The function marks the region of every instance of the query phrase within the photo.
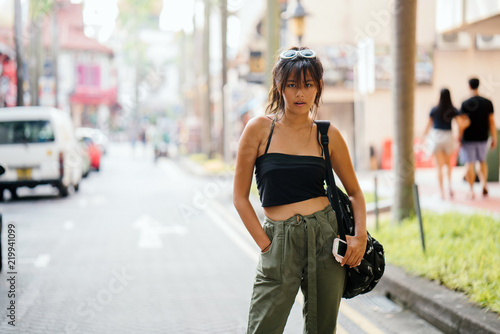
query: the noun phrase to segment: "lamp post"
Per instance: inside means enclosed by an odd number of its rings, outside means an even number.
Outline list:
[[[299,46],[301,46],[302,42],[302,38],[304,33],[305,27],[305,16],[308,15],[302,5],[300,0],[297,0],[297,5],[293,13],[289,18],[290,20],[291,18],[292,25],[292,29],[293,33],[297,36]]]

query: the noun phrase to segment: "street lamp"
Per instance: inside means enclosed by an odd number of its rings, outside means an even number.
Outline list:
[[[297,5],[293,13],[289,18],[290,20],[291,18],[293,33],[297,36],[298,40],[299,46],[301,46],[302,38],[304,33],[305,27],[305,16],[308,15],[302,5],[300,0],[297,0]]]

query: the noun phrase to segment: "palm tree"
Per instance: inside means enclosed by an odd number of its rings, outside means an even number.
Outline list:
[[[417,0],[396,0],[395,4],[394,44],[392,50],[394,78],[392,82],[393,100],[395,119],[394,156],[395,188],[392,216],[393,220],[398,222],[410,216],[413,210],[413,194],[414,174],[415,168],[413,150],[414,116],[415,59],[416,53],[416,10]]]
[[[14,24],[15,42],[16,60],[17,68],[16,72],[17,80],[17,95],[16,106],[24,106],[23,93],[23,61],[22,38],[22,28],[21,5],[21,0],[14,0]]]
[[[42,31],[44,20],[52,11],[55,6],[55,0],[30,0],[30,46],[29,50],[30,56],[30,63],[29,72],[31,91],[31,105],[39,105],[38,88],[38,84],[41,73],[41,69],[43,60],[42,39]]]

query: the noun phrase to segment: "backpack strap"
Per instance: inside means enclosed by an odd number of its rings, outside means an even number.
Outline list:
[[[330,158],[329,149],[329,141],[328,130],[330,126],[330,121],[324,120],[317,120],[315,122],[321,135],[321,142],[323,149],[327,173],[326,178],[327,188],[327,192],[328,198],[332,207],[335,212],[337,218],[338,230],[341,239],[346,240],[346,235],[344,225],[344,213],[340,207],[339,196],[338,191],[341,191],[336,185]]]

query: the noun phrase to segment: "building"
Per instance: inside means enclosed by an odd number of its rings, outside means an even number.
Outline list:
[[[322,59],[325,69],[325,87],[323,101],[318,117],[331,120],[341,131],[347,142],[356,168],[361,171],[370,168],[370,155],[374,155],[378,162],[378,167],[390,168],[390,161],[381,157],[390,157],[391,142],[394,131],[394,115],[390,85],[392,77],[391,54],[393,18],[395,14],[394,1],[384,0],[365,1],[361,0],[344,1],[340,0],[301,0],[302,5],[308,13],[302,44],[315,50]],[[418,1],[415,107],[416,166],[427,166],[429,161],[419,142],[427,122],[430,109],[438,102],[440,88],[447,87],[451,91],[453,103],[459,108],[462,101],[469,97],[467,81],[472,75],[481,79],[480,94],[491,99],[496,107],[500,108],[500,12],[500,3],[491,1]],[[285,32],[282,36],[281,46],[286,47],[298,44],[297,39],[285,26]],[[254,51],[254,34],[248,34],[241,52],[250,54],[248,50]],[[263,12],[253,20],[255,27],[265,16]],[[288,0],[288,8],[295,8],[296,0]],[[368,47],[362,48],[360,43],[369,40]],[[496,120],[500,125],[500,117],[497,111]],[[260,6],[267,1],[260,0]]]
[[[108,123],[112,111],[117,106],[117,92],[116,71],[113,61],[113,51],[109,48],[88,37],[84,33],[84,25],[81,4],[73,4],[65,2],[57,8],[57,75],[58,79],[57,86],[57,104],[59,108],[71,111],[75,126],[86,126],[104,128]],[[43,45],[47,56],[44,66],[44,74],[39,81],[40,105],[54,105],[56,100],[54,96],[55,90],[55,83],[53,79],[54,72],[52,68],[54,59],[53,45],[52,18],[46,18],[43,32]]]
[[[0,2],[0,107],[8,107],[15,106],[17,93],[16,89],[17,85],[16,71],[15,52],[13,28],[14,23],[13,20],[14,15],[13,2],[9,1],[10,2]]]

